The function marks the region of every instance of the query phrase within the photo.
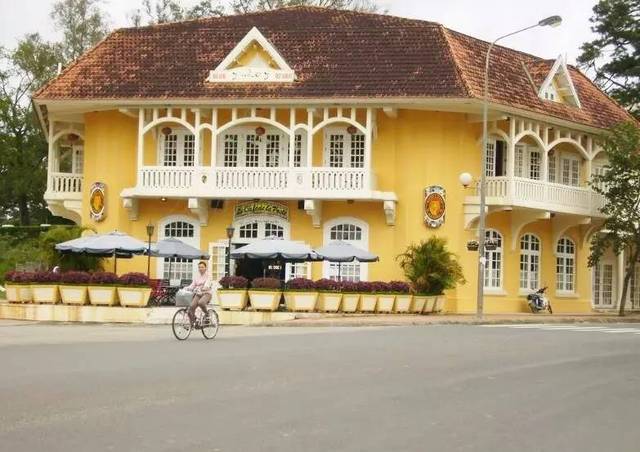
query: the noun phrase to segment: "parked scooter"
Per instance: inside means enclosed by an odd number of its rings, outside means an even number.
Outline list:
[[[536,313],[547,309],[550,314],[553,314],[551,305],[548,299],[545,294],[547,287],[543,287],[532,293],[527,296],[528,303],[532,313]]]

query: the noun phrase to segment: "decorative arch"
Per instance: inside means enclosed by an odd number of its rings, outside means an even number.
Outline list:
[[[196,132],[195,128],[187,121],[183,119],[176,117],[170,116],[172,117],[165,117],[159,118],[150,122],[142,128],[142,135],[144,135],[152,129],[157,126],[166,123],[176,123],[181,125],[188,130],[193,134],[197,133]]]
[[[329,118],[322,121],[316,125],[312,129],[312,135],[314,135],[321,130],[327,126],[337,123],[344,123],[355,126],[362,134],[367,134],[366,128],[356,121],[346,117],[332,117],[334,118]]]
[[[254,123],[260,123],[269,125],[279,129],[283,132],[288,136],[290,135],[290,129],[276,121],[268,118],[253,116],[255,117],[245,117],[232,120],[217,128],[215,132],[217,134],[222,134],[227,130],[234,127]],[[210,124],[203,124],[199,127],[202,129],[208,129],[212,131],[214,130]]]
[[[514,139],[514,144],[518,144],[520,141],[526,137],[532,137],[542,152],[548,152],[543,140],[541,139],[539,135],[532,131],[526,130],[517,135]]]
[[[282,227],[284,239],[290,239],[290,231],[291,229],[290,222],[280,217],[269,215],[252,215],[233,221],[234,233],[233,241],[244,243],[262,239],[267,237],[267,231],[259,230],[256,238],[241,237],[241,231],[243,227],[257,223],[258,223],[258,228],[265,228],[267,224],[270,224]]]
[[[52,143],[50,144],[55,144],[63,135],[70,134],[74,134],[79,136],[83,141],[85,140],[84,133],[75,129],[70,128],[66,128],[56,133],[52,138]]]
[[[190,240],[184,240],[185,242],[190,244],[197,241],[198,242],[192,246],[200,247],[200,223],[198,219],[185,215],[171,215],[158,220],[158,237],[160,240],[168,237],[165,232],[165,228],[171,224],[180,222],[185,223],[193,227],[194,237]],[[175,237],[178,238],[182,240],[182,237]]]
[[[200,223],[197,219],[184,215],[171,215],[158,220],[157,236],[159,240],[170,237],[174,237],[189,245],[193,246],[200,249]],[[156,265],[157,276],[164,278],[166,268],[170,267],[171,271],[170,278],[178,274],[181,279],[189,279],[195,271],[197,264],[197,259],[190,262],[180,259],[171,259],[171,266],[168,265],[170,259],[158,258]],[[178,235],[166,235],[166,228],[172,224],[176,224],[176,228],[188,225],[184,230],[193,230],[193,237],[186,237]]]
[[[586,149],[578,142],[570,138],[560,138],[553,141],[547,146],[546,151],[547,153],[552,150],[558,145],[563,143],[567,143],[573,145],[583,156],[587,160],[592,160],[593,157],[589,155]]]
[[[349,240],[347,238],[342,240],[366,250],[369,250],[369,227],[368,223],[360,219],[353,217],[339,217],[326,221],[323,226],[323,239],[325,245],[333,241],[332,232],[337,227],[344,225],[353,227],[352,233],[360,233],[360,239]],[[364,263],[352,262],[354,263],[345,263],[341,264],[341,275],[348,279],[367,280],[368,274],[368,264]],[[336,265],[328,262],[323,262],[323,277],[330,278],[336,276]],[[349,229],[341,233],[350,233]]]

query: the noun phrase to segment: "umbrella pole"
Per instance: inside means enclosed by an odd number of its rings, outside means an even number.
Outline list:
[[[341,281],[341,262],[339,262],[338,278],[338,281],[342,282]]]

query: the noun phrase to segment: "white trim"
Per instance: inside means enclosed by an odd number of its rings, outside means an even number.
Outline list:
[[[369,250],[369,226],[367,222],[358,218],[352,217],[338,217],[327,221],[323,225],[323,242],[325,246],[332,241],[331,236],[331,229],[337,225],[346,224],[353,225],[361,229],[361,240],[343,240],[365,250]],[[360,280],[364,281],[368,280],[368,264],[353,262],[360,266]],[[332,273],[331,268],[331,263],[327,262],[323,262],[323,278],[330,278]],[[344,265],[353,264],[351,263],[345,263]]]
[[[485,261],[484,269],[484,273],[482,276],[483,280],[484,290],[489,292],[494,291],[503,291],[504,277],[504,262],[505,258],[504,237],[497,229],[493,228],[488,228],[485,232],[486,236],[492,235],[492,233],[496,233],[499,237],[500,242],[500,246],[493,250],[485,250],[485,259],[487,253],[495,253],[499,250],[500,254],[499,269],[499,285],[495,286],[488,285],[484,284],[486,281],[486,274],[489,268],[488,264],[489,260]]]
[[[232,243],[243,243],[247,244],[259,240],[266,238],[266,234],[264,232],[264,227],[266,223],[274,224],[283,228],[283,238],[289,240],[290,238],[291,225],[289,221],[279,217],[270,215],[250,215],[252,216],[242,217],[241,219],[233,221],[234,232],[234,236],[232,239]],[[258,223],[258,238],[240,238],[240,227],[253,223]]]
[[[199,220],[185,215],[170,215],[160,219],[157,224],[157,241],[167,238],[165,231],[165,227],[172,223],[180,221],[188,224],[193,227],[194,234],[193,238],[175,237],[187,244],[200,249],[200,236],[201,230]],[[156,277],[163,280],[164,274],[164,258],[156,258]],[[192,272],[195,273],[197,266],[198,260],[193,260],[193,267]]]
[[[196,135],[189,130],[181,128],[172,129],[171,135],[177,135],[176,148],[176,165],[165,165],[165,150],[164,148],[166,140],[166,136],[162,133],[158,134],[158,137],[156,145],[157,151],[157,166],[166,166],[187,167],[198,166],[198,162],[196,161],[198,152],[197,149],[198,144],[197,142]],[[185,139],[188,135],[194,137],[193,161],[191,165],[184,165],[185,149]]]
[[[556,94],[562,97],[565,101],[570,100],[569,103],[581,109],[581,104],[577,94],[577,92],[571,78],[570,72],[562,54],[556,60],[549,73],[540,87],[538,94],[541,99],[545,99],[545,92],[547,92],[551,86],[555,90],[553,87],[553,82],[558,74],[558,71],[562,71],[565,81],[563,88],[568,90],[570,94],[564,95],[558,93]]]
[[[324,141],[323,152],[323,166],[327,168],[367,168],[367,133],[361,131],[353,135],[362,136],[362,166],[352,166],[353,149],[352,142],[353,136],[347,132],[346,128],[334,127],[326,127],[324,130],[323,143]],[[341,166],[331,166],[330,151],[331,142],[329,137],[333,135],[342,136],[343,152]]]
[[[577,249],[575,241],[565,235],[563,235],[554,243],[555,269],[556,282],[555,289],[556,296],[568,295],[575,294],[577,283],[576,279],[577,271]],[[561,258],[565,260],[563,266],[563,287],[558,290],[558,258]],[[562,253],[558,252],[558,246],[563,239],[570,242],[573,248],[573,253],[562,252]],[[565,289],[567,286],[566,278],[569,274],[566,271],[566,259],[572,259],[572,264],[571,283],[572,289]]]
[[[542,242],[536,234],[529,232],[520,235],[519,272],[519,291],[532,291],[540,288],[540,281],[542,270]],[[521,275],[522,256],[528,256],[527,264],[528,266],[526,271],[527,275],[527,284],[534,283],[534,287],[521,287],[522,280]],[[522,240],[528,236],[536,240],[537,242],[538,250],[523,250],[522,245]],[[531,281],[531,259],[535,256],[537,256],[537,276],[535,281]],[[531,247],[533,241],[529,240],[529,246]]]
[[[230,82],[240,83],[245,82],[254,83],[267,82],[271,83],[276,82],[291,82],[295,81],[296,77],[295,73],[275,48],[256,27],[253,27],[222,61],[214,70],[210,71],[207,82],[221,83]],[[278,69],[274,69],[270,67],[247,66],[239,68],[230,69],[230,67],[254,41],[261,46],[264,51],[271,57]]]

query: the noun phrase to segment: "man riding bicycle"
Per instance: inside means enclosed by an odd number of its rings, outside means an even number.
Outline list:
[[[198,271],[195,275],[191,284],[184,289],[194,294],[188,310],[188,316],[192,327],[195,322],[195,314],[198,307],[203,311],[206,319],[207,313],[207,305],[210,301],[212,297],[212,287],[213,283],[211,278],[207,271],[207,263],[201,260],[198,265]]]

